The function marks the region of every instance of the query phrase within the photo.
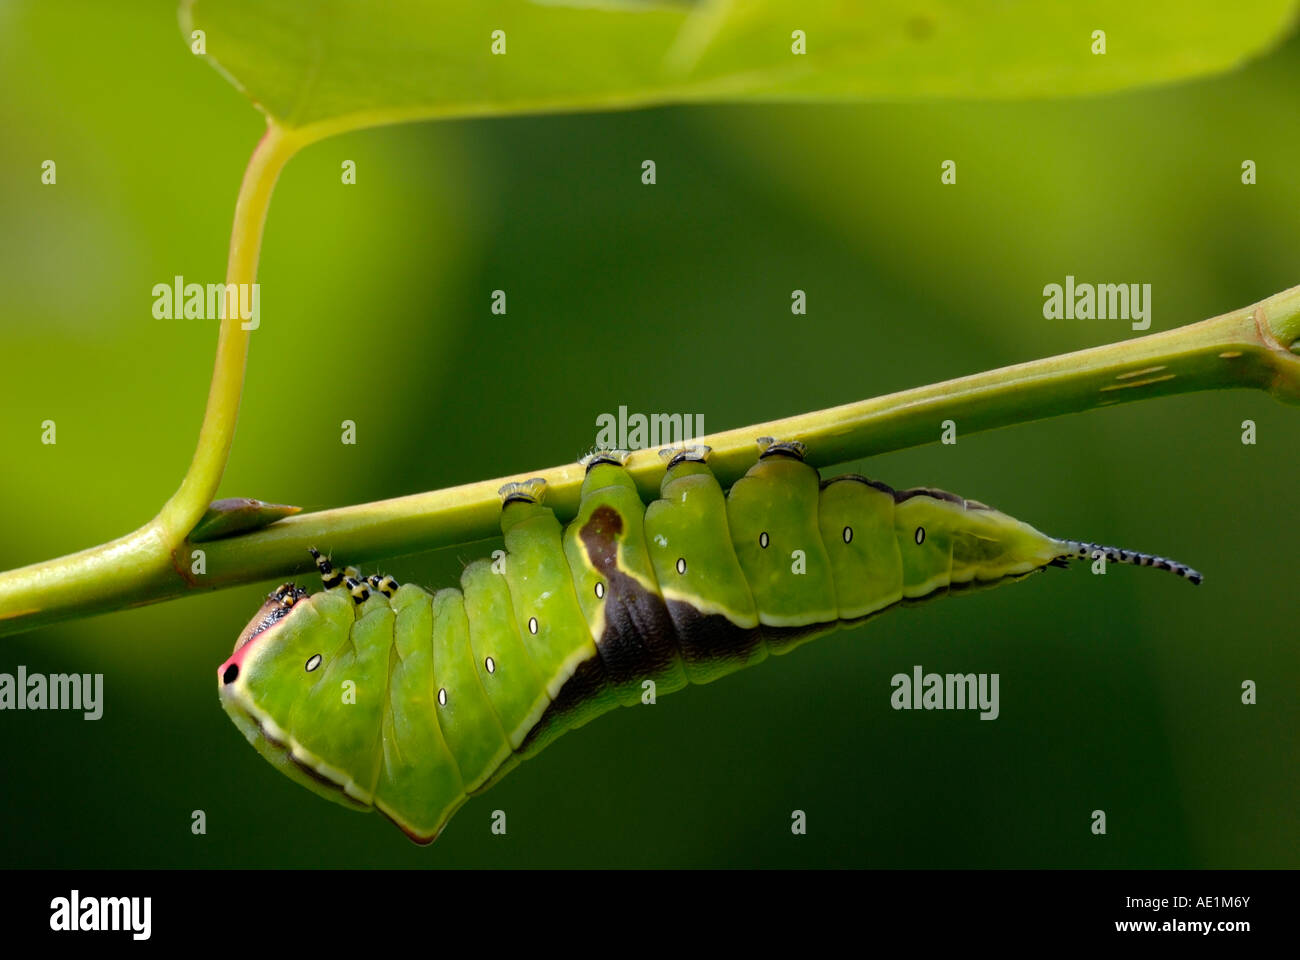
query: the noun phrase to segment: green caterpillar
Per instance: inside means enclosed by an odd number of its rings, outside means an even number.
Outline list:
[[[378,809],[419,844],[433,841],[459,806],[562,734],[615,707],[639,703],[648,680],[659,694],[710,681],[901,603],[1017,579],[1073,558],[1103,555],[1110,562],[1155,566],[1199,584],[1200,573],[1163,558],[1052,537],[983,504],[927,488],[900,491],[853,474],[821,482],[799,442],[767,442],[757,463],[725,494],[706,464],[706,446],[673,451],[658,499],[645,507],[619,457],[600,453],[589,459],[578,515],[565,529],[541,502],[540,480],[502,488],[505,554],[468,565],[457,588],[431,593],[417,586],[338,570],[313,550],[327,590],[313,595],[290,583],[274,591],[239,637],[233,655],[217,670],[221,703],[245,736],[277,769],[322,795],[356,809]]]

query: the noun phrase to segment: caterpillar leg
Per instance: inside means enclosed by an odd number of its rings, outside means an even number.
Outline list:
[[[328,590],[340,585],[344,580],[345,572],[335,569],[329,557],[321,555],[313,546],[309,551],[320,574],[324,588]]]
[[[760,449],[760,460],[772,456],[786,456],[801,462],[805,461],[806,451],[806,445],[799,441],[792,440],[788,441],[778,441],[771,437],[761,437],[756,441]]]
[[[666,471],[672,471],[679,463],[688,462],[705,464],[712,448],[706,445],[686,445],[660,449],[657,454],[666,464]]]
[[[346,586],[355,603],[359,605],[369,598],[372,588],[390,599],[400,586],[395,579],[387,575],[374,575],[364,578],[356,567],[348,566],[341,570],[335,567],[330,558],[322,555],[314,548],[308,548],[320,573],[324,588],[328,590],[341,585]]]
[[[401,585],[392,576],[375,574],[370,576],[367,581],[371,587],[391,599]]]
[[[353,576],[349,575],[343,578],[343,583],[349,591],[355,604],[359,605],[369,598],[370,594],[370,589],[366,581]],[[354,568],[347,568],[350,570]]]
[[[535,504],[540,503],[546,488],[546,481],[542,478],[533,478],[526,481],[507,483],[500,488],[498,493],[502,500],[503,509],[514,502],[519,502]]]
[[[578,460],[579,464],[585,468],[588,473],[596,466],[600,464],[609,464],[617,466],[623,466],[630,455],[630,451],[615,449],[598,449]]]

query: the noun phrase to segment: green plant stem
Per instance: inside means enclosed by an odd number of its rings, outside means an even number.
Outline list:
[[[1252,386],[1290,403],[1300,403],[1300,357],[1290,350],[1300,337],[1300,286],[1247,308],[1174,330],[1014,366],[803,415],[712,435],[700,441],[714,448],[709,463],[723,485],[732,483],[758,458],[758,437],[801,440],[808,445],[808,461],[820,467],[938,440],[943,420],[952,419],[963,434],[1114,404],[1208,389]],[[565,520],[575,513],[584,472],[578,464],[568,465],[416,495],[291,517],[258,531],[200,544],[182,543],[177,552],[188,560],[192,547],[205,550],[207,573],[191,577],[185,564],[116,569],[117,544],[106,545],[92,575],[59,577],[65,564],[80,572],[84,553],[0,576],[0,633],[12,633],[63,618],[157,601],[201,590],[212,590],[310,570],[309,545],[357,563],[487,538],[497,534],[500,504],[497,491],[504,482],[542,476],[547,482],[546,502]],[[645,500],[655,498],[665,465],[655,450],[632,453],[627,465]],[[195,462],[219,475],[221,461],[204,457],[202,446]],[[216,480],[195,488],[198,499],[212,495]],[[228,446],[230,426],[214,426],[214,435]],[[181,517],[194,517],[197,500],[191,499]],[[93,591],[79,594],[67,584]]]
[[[233,440],[246,363],[250,331],[244,330],[237,312],[221,322],[213,376],[206,410],[193,460],[178,490],[151,521],[133,532],[108,543],[63,557],[0,574],[0,631],[9,632],[79,615],[140,604],[174,592],[187,582],[177,568],[187,571],[188,555],[180,553],[186,537],[216,494]],[[272,124],[254,151],[241,185],[235,211],[226,279],[231,285],[255,282],[263,228],[272,191],[281,168],[303,143],[301,135],[286,136]]]
[[[232,447],[242,390],[251,331],[245,330],[237,315],[222,322],[206,410],[193,460],[178,490],[163,507],[156,519],[170,533],[188,534],[214,498]],[[263,232],[271,196],[282,167],[301,145],[301,138],[287,136],[272,124],[255,150],[246,171],[237,200],[227,268],[227,284],[255,283]]]

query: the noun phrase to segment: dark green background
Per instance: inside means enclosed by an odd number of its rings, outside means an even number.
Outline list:
[[[271,209],[262,259],[263,327],[254,334],[241,422],[222,491],[323,509],[563,463],[587,449],[602,411],[697,412],[716,431],[1131,336],[1127,322],[1042,319],[1042,286],[1065,280],[1153,283],[1154,332],[1245,305],[1300,281],[1296,243],[1300,188],[1300,41],[1234,75],[1171,88],[1062,104],[736,107],[445,123],[360,132],[312,146],[286,168]],[[897,486],[931,483],[998,506],[1052,533],[1171,554],[1206,572],[1203,588],[1143,570],[1049,572],[1019,585],[893,613],[727,679],[611,715],[567,737],[463,808],[433,848],[416,848],[380,818],[347,812],[290,783],[250,749],[217,705],[214,672],[271,582],[74,623],[0,640],[0,670],[104,672],[106,709],[98,723],[70,713],[0,713],[0,866],[616,865],[1297,867],[1296,455],[1300,413],[1256,392],[1232,391],[1114,407],[848,464]],[[45,559],[112,538],[147,520],[179,482],[198,430],[216,336],[212,322],[152,319],[153,283],[222,278],[235,192],[263,119],[178,36],[173,2],[59,2],[0,7],[0,287],[4,291],[0,434],[0,569]],[[912,668],[1000,673],[1002,716],[891,711],[889,677]],[[448,585],[486,543],[388,564],[398,578]],[[808,290],[809,316],[790,316],[791,289]],[[494,288],[508,291],[508,317],[489,314]],[[42,160],[57,160],[58,186],[39,184]],[[943,159],[957,160],[958,185],[939,185]],[[339,444],[342,419],[358,422],[357,446]],[[1107,811],[1108,836],[1090,834],[1090,811]],[[58,421],[57,446],[39,444],[43,419]],[[808,836],[790,835],[794,808],[808,812]],[[1259,705],[1239,703],[1244,679],[1259,683]],[[207,811],[207,836],[190,834],[191,810]],[[1240,184],[1241,160],[1258,163],[1258,185]],[[658,185],[640,184],[642,160],[658,162]],[[496,808],[508,812],[508,836],[488,832]],[[357,161],[357,185],[339,184],[342,160]],[[1258,445],[1239,442],[1244,418],[1258,423]]]

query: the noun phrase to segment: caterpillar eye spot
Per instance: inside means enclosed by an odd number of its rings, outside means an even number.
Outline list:
[[[769,544],[769,534],[765,531],[760,533],[759,544],[761,548],[766,549]]]
[[[605,588],[603,582],[598,581],[595,585],[594,592],[597,599],[603,599],[605,592]]]
[[[228,685],[234,682],[237,678],[239,674],[239,668],[237,664],[232,663],[228,665],[223,673],[223,683]]]
[[[528,629],[531,635],[537,635],[539,626],[537,618],[533,617],[528,620]]]
[[[440,706],[445,706],[447,702],[447,692],[445,688],[440,688],[438,692],[437,699]]]
[[[319,654],[315,654],[306,661],[305,668],[306,672],[313,672],[319,667],[322,661],[322,656]]]
[[[915,531],[914,538],[917,545],[923,544],[926,536],[924,527],[918,526]]]
[[[679,558],[676,562],[676,570],[679,575],[684,575],[686,572],[686,562],[684,558]]]
[[[853,537],[853,531],[851,526],[845,526],[842,533],[844,544],[851,544]]]
[[[489,674],[494,674],[496,666],[494,659],[490,656],[485,659],[484,665]]]

